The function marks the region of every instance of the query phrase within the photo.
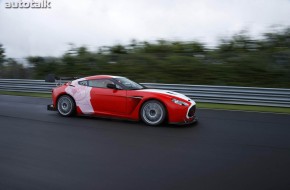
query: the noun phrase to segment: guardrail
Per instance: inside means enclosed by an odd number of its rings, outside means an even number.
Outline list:
[[[246,87],[224,86],[197,85],[175,84],[168,84],[146,83],[141,83],[149,88],[162,89],[170,90],[178,92],[184,94],[198,102],[219,103],[231,104],[252,105],[268,106],[285,107],[290,107],[290,89],[274,88],[264,88]],[[5,91],[31,92],[44,93],[51,93],[52,88],[56,87],[56,83],[49,83],[42,80],[11,79],[0,79],[0,90]]]

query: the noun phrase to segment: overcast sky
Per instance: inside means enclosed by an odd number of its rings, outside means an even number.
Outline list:
[[[21,0],[0,0],[0,43],[4,45],[7,57],[19,58],[38,55],[41,56],[55,56],[63,54],[69,47],[68,43],[73,43],[78,46],[83,45],[88,47],[92,50],[96,50],[99,46],[111,45],[119,43],[124,44],[128,43],[133,39],[140,41],[153,41],[158,39],[179,40],[197,40],[205,43],[209,45],[213,45],[222,37],[230,36],[242,30],[247,29],[252,36],[258,36],[262,33],[268,30],[270,26],[275,25],[290,26],[290,0],[47,0],[51,2],[51,9],[9,9],[5,8],[6,2],[18,2]],[[23,0],[23,2],[32,2],[32,0]]]

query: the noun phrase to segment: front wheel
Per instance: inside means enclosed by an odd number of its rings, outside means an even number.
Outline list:
[[[60,115],[63,116],[67,116],[65,117],[73,115],[75,111],[75,105],[74,101],[71,97],[67,95],[64,95],[60,97],[57,102],[57,109]]]
[[[146,102],[142,105],[140,113],[141,117],[142,120],[147,124],[153,126],[159,125],[160,124],[165,120],[166,116],[166,110],[163,104],[160,102],[156,100],[151,100]]]

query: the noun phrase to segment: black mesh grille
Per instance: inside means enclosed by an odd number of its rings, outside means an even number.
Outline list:
[[[188,113],[188,117],[193,117],[195,114],[196,106],[195,105],[191,107]]]

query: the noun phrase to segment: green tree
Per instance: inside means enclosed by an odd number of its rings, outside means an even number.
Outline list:
[[[0,66],[2,66],[5,60],[5,49],[4,49],[2,44],[0,44]]]
[[[72,44],[67,52],[60,57],[53,58],[35,57],[31,57],[27,59],[34,69],[34,77],[38,78],[42,78],[49,73],[65,76],[83,76],[101,74],[124,75],[140,82],[180,83],[195,84],[224,85],[249,86],[272,87],[277,87],[290,88],[290,27],[286,29],[265,34],[263,39],[253,39],[245,30],[231,37],[226,40],[222,40],[215,48],[206,48],[205,44],[195,41],[186,41],[188,42],[176,41],[160,40],[153,42],[140,41],[132,40],[129,44],[125,45],[120,44],[112,46],[105,46],[101,47],[95,52],[90,50],[83,46],[77,47]]]

